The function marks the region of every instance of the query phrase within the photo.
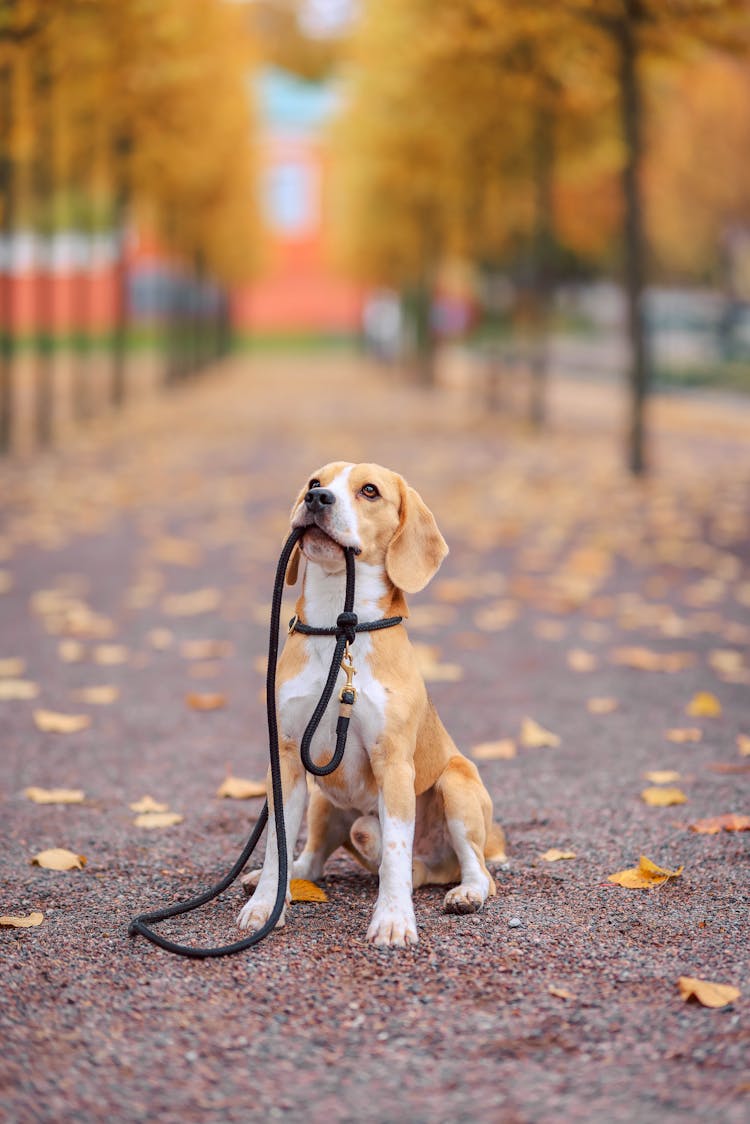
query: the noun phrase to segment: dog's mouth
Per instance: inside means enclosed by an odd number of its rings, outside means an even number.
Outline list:
[[[337,556],[343,554],[345,549],[353,549],[355,555],[362,553],[360,549],[348,543],[344,543],[316,523],[311,523],[306,529],[300,541],[300,546],[303,553],[312,560],[316,560],[323,556]]]

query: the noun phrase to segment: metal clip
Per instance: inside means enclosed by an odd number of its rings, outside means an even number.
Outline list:
[[[294,614],[289,623],[288,630],[288,635],[292,635],[295,631],[299,618],[297,614]]]
[[[357,691],[353,684],[353,677],[357,673],[355,669],[349,648],[349,644],[347,643],[345,649],[340,665],[346,676],[346,682],[341,688],[339,694],[339,701],[347,703],[351,703],[355,701],[357,696]]]

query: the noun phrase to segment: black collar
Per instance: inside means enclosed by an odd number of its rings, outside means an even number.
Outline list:
[[[376,631],[398,625],[403,621],[403,616],[395,616],[367,622],[359,622],[356,613],[343,613],[338,616],[336,626],[326,627],[315,627],[301,622],[296,614],[290,619],[288,631],[289,635],[295,633],[314,636],[345,636],[349,643],[353,643],[354,635],[358,633]]]

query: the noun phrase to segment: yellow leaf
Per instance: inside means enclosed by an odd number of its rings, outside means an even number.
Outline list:
[[[35,911],[28,915],[22,916],[18,916],[10,915],[0,916],[0,926],[4,926],[18,928],[36,927],[42,923],[44,919],[43,913]]]
[[[716,696],[709,692],[698,692],[692,699],[686,708],[686,712],[689,716],[698,717],[716,717],[722,714],[722,709],[721,704]]]
[[[118,644],[101,644],[94,647],[93,657],[95,664],[111,666],[126,663],[130,654],[126,646]]]
[[[245,779],[231,776],[227,776],[217,792],[217,797],[229,798],[242,800],[263,797],[267,794],[265,782]]]
[[[549,986],[548,991],[550,995],[564,1000],[571,1000],[575,999],[575,995],[566,989],[553,986]]]
[[[644,777],[656,785],[668,784],[676,781],[680,779],[680,774],[672,770],[654,770],[644,773]]]
[[[592,697],[587,702],[587,708],[590,713],[600,715],[608,714],[613,712],[618,709],[619,703],[617,699],[610,697]]]
[[[501,739],[497,741],[481,743],[473,747],[471,751],[473,757],[478,760],[511,759],[516,756],[516,743],[511,739]]]
[[[77,869],[83,869],[87,861],[85,857],[63,848],[53,848],[38,853],[31,861],[32,865],[37,865],[46,869],[61,871],[67,871]]]
[[[26,662],[23,658],[9,657],[0,659],[0,678],[18,678],[24,675],[26,667]]]
[[[672,787],[658,787],[648,787],[641,792],[641,797],[645,803],[651,806],[669,806],[686,803],[688,798],[680,789]]]
[[[97,705],[106,705],[110,704],[118,699],[120,692],[116,686],[108,685],[95,685],[78,689],[74,693],[74,697],[80,701],[90,704]]]
[[[702,730],[698,728],[670,728],[665,733],[665,738],[670,741],[678,744],[687,743],[694,743],[702,741]]]
[[[556,747],[560,744],[559,736],[547,730],[530,717],[523,717],[519,739],[522,746],[529,748]]]
[[[589,672],[595,669],[597,665],[596,657],[587,651],[582,649],[572,649],[567,654],[567,663],[568,667],[577,672]]]
[[[750,756],[750,736],[741,733],[737,735],[736,742],[741,756]]]
[[[740,990],[732,986],[683,976],[678,979],[678,986],[681,998],[685,1001],[694,998],[703,1006],[711,1008],[720,1008],[728,1005],[741,996]]]
[[[576,852],[570,851],[559,850],[555,848],[551,848],[539,857],[545,861],[552,862],[577,858]]]
[[[186,702],[191,709],[199,711],[211,711],[225,707],[227,703],[227,699],[225,695],[220,693],[205,693],[191,692],[186,697]]]
[[[74,733],[90,727],[91,722],[90,716],[77,714],[71,715],[42,709],[34,710],[34,721],[38,729],[45,732],[64,733]]]
[[[159,828],[172,826],[183,822],[183,816],[177,813],[168,811],[162,812],[153,811],[151,812],[145,812],[137,815],[134,821],[135,825],[141,827],[149,829]]]
[[[150,795],[146,795],[138,801],[130,804],[129,806],[132,811],[139,813],[160,812],[164,812],[168,811],[168,804],[156,802]]]
[[[659,867],[645,856],[640,856],[638,868],[630,868],[608,876],[609,881],[627,888],[635,888],[648,889],[662,884],[673,878],[678,877],[684,869],[682,865],[674,871]]]
[[[24,789],[24,795],[30,800],[38,804],[79,804],[84,802],[85,794],[82,790],[61,788],[55,789],[46,789],[39,787],[34,786]]]
[[[37,683],[32,681],[12,678],[0,678],[0,701],[19,700],[26,700],[36,698],[39,694],[39,687]]]
[[[290,886],[291,898],[292,902],[308,901],[319,902],[324,902],[328,901],[325,891],[312,882],[302,879],[291,879]]]

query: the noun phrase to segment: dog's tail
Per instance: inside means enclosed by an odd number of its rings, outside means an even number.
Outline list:
[[[485,846],[484,856],[487,861],[495,863],[501,863],[507,861],[505,836],[501,827],[493,821],[487,834]]]

